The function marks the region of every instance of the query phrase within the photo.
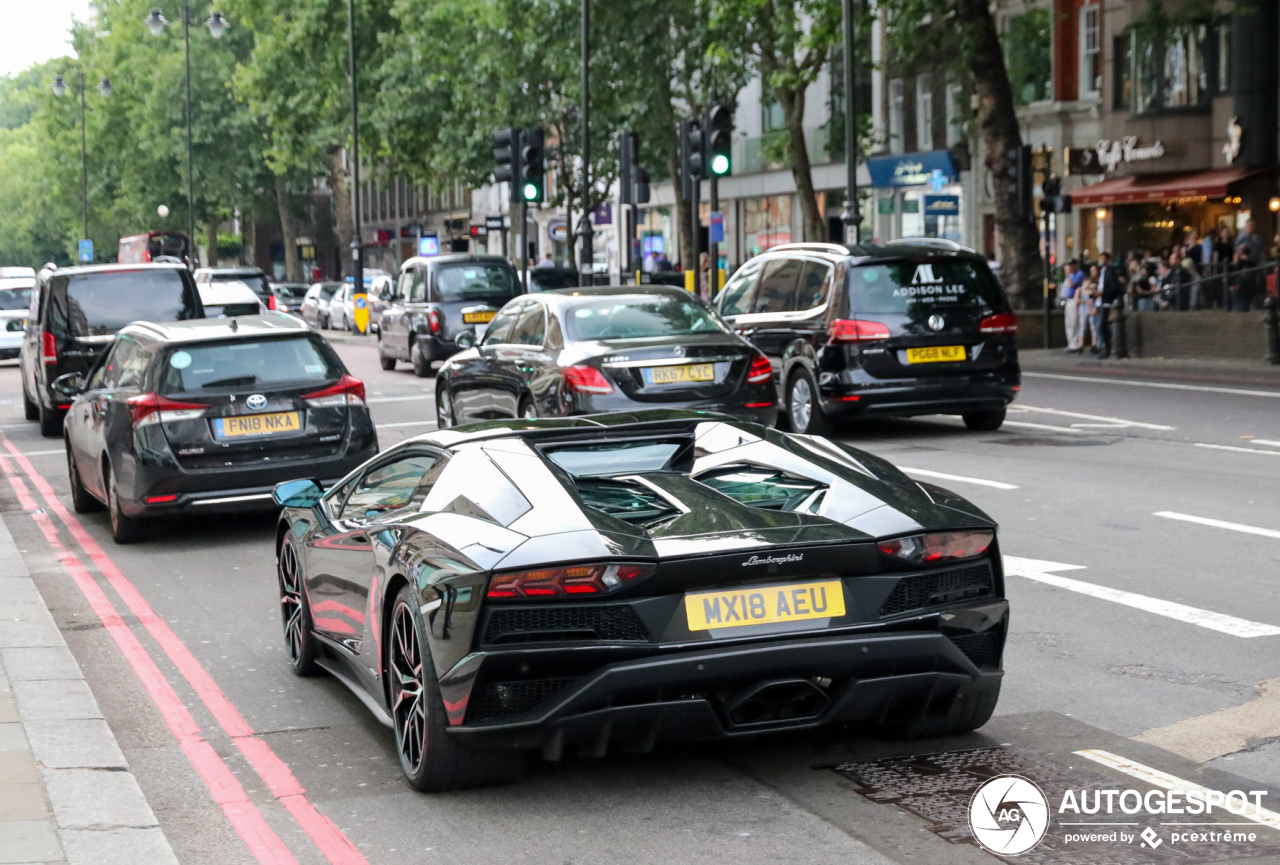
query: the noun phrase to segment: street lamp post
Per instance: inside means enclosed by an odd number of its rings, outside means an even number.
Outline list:
[[[841,219],[845,226],[846,241],[848,241],[851,227],[853,243],[860,243],[860,227],[862,216],[858,205],[857,166],[856,102],[855,98],[854,7],[855,0],[843,0],[843,29],[845,125],[845,145],[847,180],[847,196]]]
[[[590,114],[589,67],[590,52],[589,33],[589,20],[590,0],[581,0],[581,40],[582,114],[583,206],[582,247],[580,273],[580,285],[592,285],[593,256],[593,230],[591,222],[590,193],[590,163],[589,118]]]
[[[184,39],[185,61],[185,104],[188,172],[187,180],[189,236],[188,240],[192,253],[189,257],[189,266],[194,263],[195,225],[194,210],[193,149],[191,82],[190,32],[191,12],[189,3],[183,2],[181,6]],[[159,7],[153,7],[144,22],[149,31],[156,36],[162,35],[169,23]],[[230,25],[220,11],[214,11],[204,23],[214,39],[220,39]]]
[[[355,13],[354,0],[348,0],[349,72],[351,91],[352,163],[352,206],[354,235],[351,245],[353,260],[353,291],[358,292],[363,291],[363,273],[361,224],[360,219],[360,175],[357,69],[357,57],[355,37]]]
[[[82,239],[89,240],[88,217],[87,184],[87,143],[86,120],[86,79],[83,70],[77,72],[80,99],[82,160]],[[66,85],[63,77],[60,73],[55,79],[52,89],[57,97],[63,96],[66,91]],[[104,76],[97,87],[103,97],[109,96],[113,90],[108,78]]]

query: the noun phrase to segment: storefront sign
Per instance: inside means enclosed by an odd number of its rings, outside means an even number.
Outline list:
[[[1238,117],[1232,116],[1226,128],[1228,139],[1221,149],[1228,164],[1233,164],[1240,153],[1243,130]]]
[[[1120,140],[1100,140],[1095,147],[1098,158],[1107,171],[1113,171],[1121,161],[1125,163],[1158,159],[1164,155],[1165,150],[1162,142],[1158,140],[1152,145],[1138,146],[1138,136],[1128,136]]]
[[[939,188],[955,180],[956,173],[950,150],[936,150],[927,152],[891,156],[871,157],[866,161],[873,187],[886,188],[930,185]]]
[[[1066,174],[1071,175],[1096,175],[1105,174],[1106,169],[1100,160],[1098,150],[1090,148],[1078,148],[1068,147],[1066,151]]]
[[[924,216],[958,216],[960,212],[960,197],[956,195],[924,195]]]
[[[714,243],[723,243],[725,239],[723,212],[711,211],[709,217],[709,242]]]
[[[565,242],[568,238],[568,226],[566,221],[562,220],[553,220],[547,224],[547,234],[549,239],[555,242]]]
[[[592,211],[592,219],[593,225],[600,226],[612,225],[613,221],[612,210],[612,204],[600,204]]]
[[[496,215],[487,215],[485,219],[485,226],[488,231],[501,231],[505,226],[504,217],[501,213]]]

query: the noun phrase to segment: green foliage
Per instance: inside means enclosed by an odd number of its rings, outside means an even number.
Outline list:
[[[1012,87],[1016,104],[1020,106],[1051,98],[1051,41],[1052,25],[1051,14],[1048,9],[1029,9],[1022,14],[1009,19],[1007,32],[1003,33],[1001,41],[1005,52],[1007,70]]]

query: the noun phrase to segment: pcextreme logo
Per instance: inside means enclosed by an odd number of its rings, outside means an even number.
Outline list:
[[[1049,804],[1044,792],[1033,782],[1018,775],[1001,775],[990,779],[979,787],[971,800],[969,811],[969,823],[975,839],[984,849],[998,856],[1017,856],[1032,850],[1044,839],[1050,820]]]

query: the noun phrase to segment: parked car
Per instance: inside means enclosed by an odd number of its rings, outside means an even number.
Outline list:
[[[329,302],[329,325],[332,329],[349,332],[353,329],[354,315],[354,294],[353,283],[347,281],[333,295]]]
[[[82,374],[94,364],[119,330],[132,321],[172,322],[205,318],[198,290],[188,270],[182,264],[143,264],[82,266],[42,271],[34,289],[29,322],[20,353],[24,413],[28,420],[39,420],[41,434],[53,438],[61,433],[63,413],[70,407],[71,399],[51,387],[53,380],[70,373]]]
[[[28,320],[32,291],[36,281],[34,276],[0,277],[0,359],[13,359],[18,357]]]
[[[298,315],[310,286],[304,283],[274,283],[271,287],[274,304],[268,304],[269,308],[278,311]]]
[[[57,379],[54,386],[71,404],[65,427],[72,500],[78,513],[107,505],[113,538],[122,544],[144,538],[151,518],[179,514],[197,515],[274,508],[271,491],[275,483],[301,475],[332,483],[378,452],[377,436],[365,400],[363,382],[351,376],[329,343],[296,318],[276,311],[265,315],[160,324],[139,321],[124,328],[88,374],[69,373]]]
[[[232,268],[200,268],[194,271],[194,275],[197,285],[204,285],[221,282],[241,282],[254,291],[266,308],[270,308],[272,301],[271,280],[262,269],[254,267],[234,267]]]
[[[343,287],[343,283],[335,281],[324,281],[311,285],[302,302],[300,314],[304,321],[316,328],[330,328],[330,302],[334,294]]]
[[[983,257],[950,241],[918,238],[883,245],[787,244],[773,248],[743,264],[715,301],[721,316],[770,358],[779,390],[780,406],[794,431],[821,434],[845,419],[866,415],[959,414],[971,430],[997,430],[1021,385],[1016,343],[1017,318]]]
[[[743,338],[733,332],[706,304],[683,289],[657,286],[561,289],[519,297],[507,303],[487,326],[480,344],[454,355],[440,368],[436,386],[437,421],[442,428],[481,419],[554,417],[661,407],[723,412],[770,425],[776,421],[775,390],[769,361]],[[472,340],[471,333],[459,333],[456,344],[466,347]]]
[[[994,521],[957,494],[910,479],[887,461],[845,445],[698,412],[652,410],[569,419],[499,421],[416,436],[377,456],[324,493],[314,480],[297,480],[279,485],[278,574],[286,660],[298,676],[329,670],[393,731],[400,764],[409,784],[420,790],[448,790],[515,779],[528,752],[557,760],[567,747],[600,756],[615,744],[646,750],[661,740],[702,740],[851,724],[896,737],[937,737],[982,727],[998,703],[1009,614]]]
[[[211,318],[225,318],[250,315],[258,315],[268,311],[267,307],[250,287],[238,281],[217,281],[219,282],[197,284],[206,317]]]
[[[402,265],[391,301],[383,311],[379,339],[379,356],[384,369],[393,370],[398,360],[409,361],[418,377],[434,374],[433,361],[447,359],[461,349],[456,341],[459,334],[466,332],[478,337],[500,308],[520,292],[518,273],[504,257],[463,254],[451,254],[432,257],[412,257]]]

